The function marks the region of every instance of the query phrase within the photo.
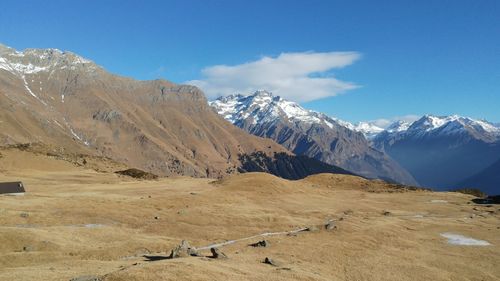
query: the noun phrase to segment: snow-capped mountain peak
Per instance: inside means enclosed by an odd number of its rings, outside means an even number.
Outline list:
[[[296,154],[309,156],[322,161],[342,167],[370,178],[388,178],[401,183],[416,184],[412,176],[399,166],[383,152],[374,150],[361,132],[355,130],[355,126],[350,123],[330,117],[324,114],[304,108],[297,103],[286,100],[267,91],[258,91],[251,95],[245,96],[237,94],[220,98],[209,103],[215,110],[228,121],[252,134],[262,137],[270,138]]]
[[[463,117],[458,115],[442,116],[425,115],[421,118],[413,123],[408,129],[410,131],[423,131],[427,132],[438,131],[438,130],[442,133],[452,134],[464,130],[473,130],[482,133],[496,134],[500,134],[500,128],[491,123],[484,120],[478,120],[467,117]]]
[[[385,130],[391,133],[405,131],[409,128],[412,123],[402,120],[398,120],[387,127]]]
[[[211,106],[215,108],[217,112],[227,120],[233,123],[243,122],[245,120],[251,119],[253,124],[268,123],[276,122],[280,118],[285,118],[291,122],[301,122],[304,124],[324,124],[332,128],[335,124],[346,127],[353,126],[349,123],[331,118],[321,113],[306,109],[294,102],[286,100],[267,91],[260,90],[249,96],[245,96],[238,94],[217,98],[219,99],[209,102]]]
[[[401,137],[424,138],[448,137],[453,136],[468,135],[474,138],[492,141],[500,138],[500,127],[497,126],[484,120],[477,120],[472,118],[455,115],[443,116],[425,115],[412,123],[401,121],[395,122],[385,129],[384,134],[379,134],[383,138],[393,138],[397,136]]]
[[[378,134],[385,130],[384,129],[370,122],[360,122],[355,126],[354,130],[355,130],[362,133],[369,139],[370,139],[374,137]]]
[[[21,77],[28,74],[35,74],[41,72],[50,72],[48,71],[67,69],[74,70],[78,68],[88,71],[93,71],[99,68],[95,63],[82,57],[70,52],[66,52],[56,49],[27,49],[21,52],[9,47],[0,44],[0,70],[4,70],[10,72],[15,75]]]

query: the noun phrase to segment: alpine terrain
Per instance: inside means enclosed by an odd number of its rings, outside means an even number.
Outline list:
[[[56,155],[72,153],[105,157],[160,175],[184,175],[198,177],[218,177],[241,170],[240,158],[260,151],[272,160],[275,154],[293,154],[271,140],[252,136],[226,121],[211,110],[203,93],[195,87],[175,84],[163,80],[139,81],[110,74],[93,62],[70,52],[65,52],[55,49],[28,49],[22,52],[0,45],[0,146],[28,143],[47,146],[47,153]],[[271,167],[278,173],[285,170],[288,178],[298,178],[294,168],[280,162],[285,168]],[[322,163],[314,162],[308,171],[314,173],[316,164],[322,167],[316,172],[339,171],[336,167],[327,167]],[[248,162],[244,171],[253,171],[249,167]],[[259,171],[267,171],[259,166]],[[271,161],[271,166],[277,164]]]
[[[490,192],[495,189],[499,192],[500,181],[493,181],[500,172],[498,164],[493,164],[500,161],[500,127],[489,122],[455,115],[449,116],[439,116],[427,115],[412,123],[401,121],[394,123],[384,131],[373,137],[372,141],[375,148],[385,151],[412,174],[418,182],[424,186],[442,189],[440,190],[461,187],[479,187]],[[488,178],[477,177],[483,173],[488,174]]]
[[[356,131],[352,124],[332,118],[320,113],[304,109],[298,104],[273,95],[266,91],[258,91],[251,95],[245,96],[237,94],[219,98],[209,103],[222,117],[239,127],[254,135],[272,139],[298,155],[305,155],[342,168],[369,178],[377,178],[395,182],[413,185],[417,184],[413,177],[395,161],[385,153],[371,147],[369,143],[361,132]]]

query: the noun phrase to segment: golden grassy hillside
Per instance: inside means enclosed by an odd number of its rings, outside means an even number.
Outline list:
[[[184,177],[168,178],[152,181],[141,181],[107,172],[98,172],[46,156],[13,150],[1,151],[0,166],[0,181],[23,180],[27,190],[26,196],[0,196],[0,280],[69,280],[80,276],[91,275],[107,281],[122,280],[409,280],[500,280],[500,209],[498,205],[474,205],[471,196],[455,193],[437,193],[425,191],[414,191],[356,177],[325,174],[317,175],[298,181],[288,181],[267,174],[257,173],[237,175],[217,181]],[[256,248],[247,245],[262,239],[257,237],[220,248],[229,259],[211,259],[209,250],[201,250],[202,257],[166,259],[171,249],[184,240],[197,247],[267,232],[289,231],[309,226],[311,230],[292,235],[267,236],[270,247]],[[466,246],[449,244],[442,233],[451,233],[488,241],[491,246]],[[323,226],[327,220],[334,220],[337,228],[331,231],[325,230]],[[268,256],[279,265],[272,266],[261,262]]]

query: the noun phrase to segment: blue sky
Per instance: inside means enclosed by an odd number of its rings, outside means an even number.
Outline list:
[[[302,105],[352,122],[430,113],[441,115],[459,114],[500,123],[500,1],[493,0],[387,1],[245,1],[241,0],[213,1],[206,0],[192,1],[82,1],[24,1],[2,0],[0,12],[0,42],[17,49],[49,47],[72,51],[93,60],[112,72],[140,79],[164,78],[175,82],[198,81],[210,91],[239,89],[244,90],[268,85],[285,97],[300,101]],[[264,75],[247,78],[248,71],[263,73],[281,73],[280,83],[271,81],[273,75]],[[308,70],[302,71],[300,63],[308,64],[318,58],[331,59],[331,64],[321,65],[322,59]],[[289,73],[273,67],[291,58],[294,72]],[[350,52],[352,61],[340,63],[336,60],[339,54],[331,52]],[[220,82],[220,75],[228,73],[232,80]],[[307,86],[313,87],[301,96],[301,90]],[[267,83],[255,80],[262,76],[268,78]]]

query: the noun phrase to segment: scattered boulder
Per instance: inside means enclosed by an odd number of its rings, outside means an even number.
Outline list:
[[[26,252],[30,252],[35,250],[34,247],[30,245],[27,245],[23,247],[23,251]]]
[[[280,267],[280,263],[277,262],[270,258],[266,257],[263,262],[263,263],[268,264],[272,266],[278,267],[279,265]]]
[[[337,227],[334,220],[328,220],[325,225],[325,229],[328,231],[331,231],[337,228]]]
[[[198,251],[194,248],[190,248],[188,249],[188,253],[190,256],[194,256],[196,257],[201,256]]]
[[[266,240],[261,240],[263,241],[259,241],[255,243],[250,244],[250,246],[255,247],[269,247],[270,245],[270,243]]]
[[[84,276],[76,277],[69,280],[71,281],[100,281],[104,280],[97,276],[87,275],[89,276]]]
[[[29,217],[29,213],[24,212],[20,214],[20,217],[24,218],[28,218]]]
[[[316,226],[312,225],[314,226],[310,226],[306,227],[305,231],[314,232],[318,232],[320,229]]]
[[[228,258],[227,255],[226,255],[221,251],[217,248],[215,247],[211,248],[210,250],[212,254],[212,257],[210,258],[219,259],[223,259]]]
[[[155,216],[154,219],[157,220],[161,218],[159,216]]]
[[[195,248],[192,248],[188,242],[184,240],[183,240],[180,245],[171,250],[171,252],[169,256],[170,259],[184,257],[194,256],[198,256],[198,254]]]
[[[385,210],[381,213],[385,216],[388,216],[392,214],[390,213],[392,212]]]

